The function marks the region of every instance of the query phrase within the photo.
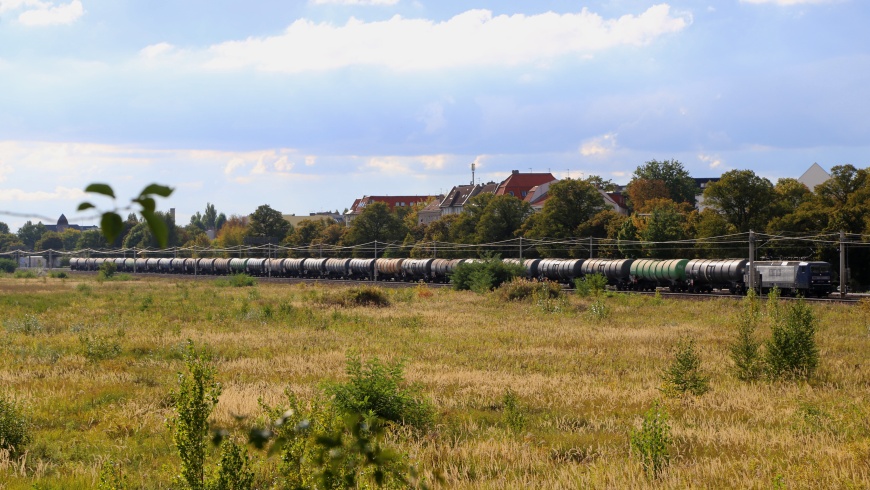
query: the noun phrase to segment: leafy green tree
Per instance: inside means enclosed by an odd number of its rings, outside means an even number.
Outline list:
[[[76,243],[76,248],[80,250],[88,248],[98,249],[99,248],[106,248],[107,244],[106,239],[100,231],[101,230],[88,230],[79,235],[79,239]]]
[[[0,234],[9,234],[10,232],[9,225],[4,222],[0,222]]]
[[[167,233],[165,246],[172,247],[178,245],[178,231],[173,218],[169,213],[155,212],[151,221],[141,221],[134,225],[126,236],[123,245],[126,248],[160,248],[161,245],[153,234],[153,223],[155,219],[160,219]]]
[[[34,224],[30,221],[28,221],[20,227],[17,233],[19,240],[29,249],[34,249],[36,243],[46,231],[46,227],[41,222]]]
[[[662,181],[668,192],[668,197],[678,203],[686,202],[694,206],[696,199],[696,195],[699,190],[694,180],[679,161],[675,160],[667,160],[663,161],[651,160],[638,167],[633,174],[632,180],[629,184],[629,189],[635,181],[641,179],[649,181]]]
[[[720,213],[713,209],[709,208],[702,210],[694,226],[695,236],[698,240],[696,247],[700,255],[707,258],[743,257],[747,252],[746,247],[738,247],[729,243],[727,239],[719,239],[713,240],[714,237],[722,237],[737,233],[737,228],[732,224]]]
[[[195,228],[203,231],[207,230],[206,226],[203,221],[203,215],[198,211],[193,215],[192,215],[189,223],[187,228]]]
[[[292,228],[289,222],[284,219],[282,213],[265,204],[258,207],[250,217],[249,224],[247,232],[249,237],[257,238],[272,243],[279,243],[285,238]]]
[[[468,244],[477,243],[477,227],[488,204],[496,197],[492,194],[479,194],[468,200],[464,206],[462,211],[451,227],[451,241],[455,242]]]
[[[772,206],[775,199],[774,187],[768,179],[757,176],[752,170],[734,170],[724,173],[719,181],[709,184],[704,192],[704,204],[717,210],[733,225],[741,232],[746,232],[751,229],[762,230],[768,222],[771,216]]]
[[[493,197],[484,209],[476,228],[477,243],[489,243],[512,239],[523,223],[532,212],[531,206],[526,202],[509,195],[502,195]]]
[[[540,213],[533,216],[532,221],[526,224],[524,236],[533,239],[558,238],[570,238],[577,237],[581,227],[597,214],[605,209],[604,200],[599,190],[588,181],[582,180],[565,179],[558,182],[551,184],[548,193],[549,197]],[[561,250],[557,250],[550,247],[540,246],[537,251],[543,256],[556,256],[565,253]]]
[[[26,248],[24,243],[21,241],[17,235],[9,233],[0,233],[0,251],[5,252],[16,250],[22,250]]]
[[[638,236],[642,241],[647,242],[643,247],[649,257],[668,259],[685,255],[684,251],[679,249],[678,245],[673,243],[656,243],[660,242],[672,242],[687,239],[687,229],[686,208],[682,208],[676,203],[668,199],[655,199],[647,202],[646,205],[650,212],[644,219],[644,226],[638,230]]]
[[[61,239],[63,243],[63,249],[69,251],[75,250],[77,244],[82,232],[75,229],[69,228],[60,233]]]
[[[60,234],[53,231],[46,231],[36,243],[34,249],[37,250],[47,250],[51,249],[56,251],[60,251],[64,250],[64,244]]]
[[[302,220],[286,237],[282,243],[284,245],[295,249],[288,252],[292,257],[310,257],[308,250],[312,244],[320,241],[327,228],[331,226],[331,220],[324,218]],[[342,235],[345,230],[341,230]]]
[[[373,202],[365,207],[361,214],[353,220],[344,239],[345,245],[358,245],[373,242],[401,242],[407,232],[402,221],[395,213],[391,213],[386,203],[380,202]]]
[[[638,231],[636,220],[634,216],[624,221],[617,234],[617,245],[620,252],[625,258],[637,258],[641,256],[642,250],[640,246],[637,242],[639,240]]]

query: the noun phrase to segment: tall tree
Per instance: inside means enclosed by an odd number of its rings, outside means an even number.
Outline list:
[[[0,222],[0,234],[9,234],[10,232],[9,225],[3,222]]]
[[[773,184],[767,179],[757,176],[752,170],[734,170],[724,173],[719,181],[708,185],[704,192],[704,204],[718,211],[741,232],[746,232],[751,229],[762,230],[769,221],[775,196]]]
[[[584,180],[565,179],[550,185],[548,192],[549,197],[545,203],[541,212],[530,217],[523,228],[523,237],[537,239],[578,237],[582,227],[594,216],[605,209],[604,199],[598,189],[588,181]],[[564,256],[567,252],[562,248],[556,248],[544,245],[536,247],[539,254],[545,257]],[[588,249],[578,249],[567,251],[571,256],[588,256]]]
[[[641,179],[650,180],[659,180],[663,182],[668,191],[668,197],[678,203],[684,202],[694,205],[696,201],[696,194],[699,190],[695,182],[679,161],[675,160],[667,160],[663,161],[651,160],[638,167],[634,172],[632,181],[629,186],[636,180]]]
[[[97,249],[106,248],[107,246],[106,240],[100,230],[92,229],[94,230],[88,230],[81,233],[76,244],[76,248],[80,250],[83,249]]]
[[[126,248],[159,248],[159,243],[152,233],[151,229],[148,223],[143,220],[132,226],[124,238],[123,246]],[[178,245],[178,229],[175,224],[174,218],[168,213],[159,211],[155,213],[156,217],[164,221],[167,229],[167,247],[174,247]]]
[[[358,245],[376,241],[384,243],[389,242],[398,242],[402,241],[407,231],[404,226],[402,221],[396,214],[391,212],[386,203],[380,202],[373,202],[365,207],[361,214],[353,220],[344,239],[346,245]]]
[[[41,222],[34,224],[30,221],[28,221],[20,227],[17,233],[19,240],[29,249],[33,249],[36,243],[46,231],[46,227]]]
[[[528,203],[509,195],[502,195],[493,197],[484,209],[476,228],[477,243],[489,243],[512,239],[528,216],[532,213],[531,207]]]
[[[53,231],[46,231],[35,244],[34,249],[42,251],[52,249],[50,250],[61,251],[64,249],[64,243],[62,239],[61,234]]]
[[[270,243],[280,243],[287,235],[291,228],[291,224],[283,218],[282,213],[265,204],[258,207],[250,217],[248,230],[247,231],[249,237],[267,241]]]
[[[284,245],[293,248],[287,253],[292,257],[306,257],[311,256],[307,250],[321,235],[331,224],[329,219],[324,218],[318,219],[307,219],[303,220],[288,234],[283,242]]]
[[[634,211],[640,213],[647,213],[649,210],[647,204],[648,201],[659,199],[671,199],[670,193],[664,181],[660,180],[634,179],[627,187],[626,191],[629,199],[629,203]]]
[[[687,239],[687,210],[669,199],[654,199],[646,203],[650,214],[643,219],[643,226],[639,228],[637,236],[646,243],[642,246],[646,255],[654,258],[669,259],[684,256],[686,251],[680,249],[679,245],[674,243],[660,243],[664,242],[673,242]]]

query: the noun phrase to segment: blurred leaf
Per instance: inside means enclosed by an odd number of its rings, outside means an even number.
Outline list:
[[[149,197],[140,197],[131,201],[138,203],[142,206],[143,212],[153,213],[156,209],[156,203],[154,199]]]
[[[78,206],[77,211],[83,211],[88,209],[95,208],[96,207],[92,204],[88,202],[83,202]]]
[[[258,449],[262,449],[266,445],[273,435],[271,431],[267,429],[259,429],[255,428],[250,430],[249,435],[249,443]]]
[[[85,192],[90,192],[105,195],[114,199],[115,195],[113,189],[109,185],[105,184],[98,183],[94,183],[89,185],[85,188]]]
[[[173,189],[167,186],[156,184],[150,184],[141,192],[140,196],[155,195],[166,198],[172,195]]]
[[[168,229],[166,224],[161,217],[152,212],[147,211],[143,209],[141,213],[148,224],[150,230],[160,248],[164,248],[167,246],[168,238]]]
[[[123,229],[123,220],[119,214],[112,212],[105,212],[102,216],[100,225],[104,236],[110,244],[119,236]]]

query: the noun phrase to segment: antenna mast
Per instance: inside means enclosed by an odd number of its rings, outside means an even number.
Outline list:
[[[472,162],[471,165],[472,177],[471,181],[471,185],[474,185],[475,179],[475,172],[476,166],[475,162]]]

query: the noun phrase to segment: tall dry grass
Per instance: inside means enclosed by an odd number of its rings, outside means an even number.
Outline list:
[[[20,400],[34,421],[33,440],[23,460],[0,457],[0,488],[93,488],[103,460],[119,461],[134,488],[166,488],[178,464],[165,423],[171,412],[169,394],[182,367],[186,339],[211,350],[224,391],[212,419],[217,426],[236,427],[258,423],[263,414],[258,400],[271,407],[285,403],[288,390],[304,401],[320,396],[325,381],[344,380],[346,353],[406,362],[405,379],[420,384],[437,409],[435,428],[423,435],[395,431],[390,439],[431,480],[442,474],[447,488],[775,488],[870,488],[870,377],[866,353],[870,351],[870,306],[813,305],[819,324],[820,368],[810,382],[741,382],[732,374],[728,348],[736,331],[739,301],[660,301],[638,296],[604,297],[610,316],[598,321],[587,313],[593,299],[568,298],[566,308],[549,313],[527,302],[505,302],[492,295],[417,288],[388,291],[391,306],[384,308],[325,306],[320,300],[331,286],[258,285],[252,288],[221,288],[208,281],[142,279],[136,282],[100,283],[86,279],[19,280],[0,278],[0,388]],[[629,435],[655,400],[661,400],[670,417],[674,442],[672,462],[659,480],[649,481],[629,449]],[[661,373],[672,361],[673,346],[683,337],[692,337],[710,381],[711,392],[699,397],[662,398]],[[92,361],[83,356],[81,333],[117,339],[122,352],[115,358]],[[526,411],[525,427],[518,433],[506,425],[502,399],[510,388]],[[6,327],[31,314],[41,328],[26,334]],[[273,460],[258,466],[260,482],[278,467]],[[759,336],[770,335],[762,320]]]

